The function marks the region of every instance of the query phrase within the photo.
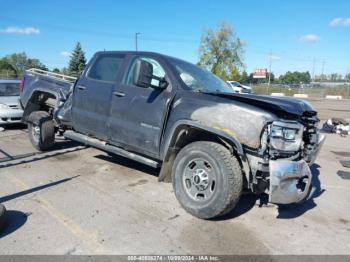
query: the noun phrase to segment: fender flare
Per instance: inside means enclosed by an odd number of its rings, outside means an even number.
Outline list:
[[[36,88],[33,90],[32,91],[29,96],[28,102],[30,101],[37,92],[49,94],[55,97],[58,102],[59,97],[59,93],[48,89],[42,88]]]
[[[28,118],[30,114],[34,111],[37,111],[34,105],[33,100],[37,93],[41,93],[48,94],[54,97],[55,97],[56,103],[55,107],[56,109],[59,101],[59,94],[56,92],[49,90],[40,88],[36,88],[31,92],[28,100],[24,107],[23,116],[23,121],[25,121],[25,122],[29,120]]]
[[[182,126],[187,126],[191,127],[208,132],[214,135],[216,135],[232,143],[237,153],[241,157],[245,157],[245,156],[242,144],[238,141],[238,139],[234,137],[229,135],[223,131],[210,127],[201,124],[201,123],[189,120],[180,120],[176,122],[168,133],[168,135],[164,138],[166,139],[164,145],[162,153],[161,151],[161,156],[163,160],[166,160],[166,156],[169,150],[171,143],[175,138],[175,134],[176,134],[178,129],[184,127]]]
[[[170,176],[171,172],[172,164],[175,158],[175,154],[173,154],[174,151],[171,144],[175,142],[174,140],[177,136],[182,128],[187,126],[201,130],[216,135],[221,138],[227,143],[228,142],[233,145],[235,151],[240,159],[247,179],[249,178],[249,174],[250,170],[248,163],[242,144],[235,138],[220,130],[206,126],[202,125],[201,123],[189,120],[178,120],[173,126],[167,134],[168,134],[165,138],[163,149],[161,153],[162,162],[162,166],[158,177],[158,181],[170,182],[171,180]]]

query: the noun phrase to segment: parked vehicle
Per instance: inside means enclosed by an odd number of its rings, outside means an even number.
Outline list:
[[[14,80],[0,79],[0,125],[5,125],[9,124],[20,123],[22,117],[23,111],[19,104],[20,86],[21,80]]]
[[[37,70],[26,71],[21,102],[24,112],[23,118],[29,125],[29,137],[34,147],[40,150],[50,150],[54,144],[56,132],[64,133],[65,137],[97,148],[107,152],[129,158],[153,167],[160,167],[159,181],[171,181],[178,201],[189,213],[200,218],[207,219],[223,215],[232,210],[238,201],[244,188],[256,194],[268,193],[270,202],[284,204],[300,202],[310,194],[312,174],[308,166],[313,163],[322,144],[323,140],[317,129],[317,113],[308,102],[291,98],[280,98],[264,96],[236,94],[218,77],[190,63],[178,59],[155,53],[143,52],[97,52],[78,79]]]
[[[235,93],[243,93],[248,94],[252,93],[252,91],[251,87],[244,85],[243,85],[240,83],[236,81],[227,81],[228,84],[232,89]]]

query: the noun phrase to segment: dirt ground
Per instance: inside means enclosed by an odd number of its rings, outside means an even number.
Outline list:
[[[33,149],[29,142],[26,131],[23,127],[17,126],[0,133],[0,200],[8,209],[8,221],[5,229],[0,236],[0,254],[179,254],[350,254],[350,180],[343,179],[337,175],[338,170],[350,172],[339,163],[339,159],[350,159],[350,137],[343,138],[335,134],[327,134],[327,139],[316,163],[312,166],[313,184],[316,189],[314,197],[301,204],[278,207],[274,205],[259,207],[259,201],[254,195],[244,195],[235,210],[226,216],[217,220],[207,221],[200,220],[188,214],[181,208],[172,191],[171,184],[157,182],[157,176],[159,171],[120,157],[111,158],[99,150],[85,147],[67,140],[60,139],[54,151],[40,154]],[[313,100],[310,102],[319,110],[322,121],[330,117],[339,117],[350,118],[350,100],[337,101]]]

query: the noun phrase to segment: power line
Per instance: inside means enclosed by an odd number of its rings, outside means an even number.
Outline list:
[[[8,20],[13,21],[25,23],[30,23],[39,25],[58,30],[67,32],[84,34],[105,37],[111,37],[115,38],[131,40],[135,38],[130,34],[124,34],[111,32],[99,31],[90,30],[88,29],[65,26],[55,24],[47,23],[41,21],[27,20],[19,19],[0,15],[0,19]],[[152,42],[170,43],[183,44],[192,44],[199,41],[199,37],[198,39],[187,38],[189,39],[181,38],[159,38],[149,37],[145,37],[141,40]]]

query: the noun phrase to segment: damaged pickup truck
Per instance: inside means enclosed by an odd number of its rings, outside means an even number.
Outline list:
[[[28,123],[30,140],[35,148],[42,151],[51,149],[54,144],[56,134],[63,134],[66,138],[89,145],[104,151],[111,155],[120,155],[156,168],[160,167],[159,181],[171,182],[177,199],[186,211],[199,218],[208,219],[226,214],[234,208],[240,197],[243,189],[257,194],[268,193],[270,203],[285,204],[300,202],[310,194],[312,175],[309,166],[313,163],[324,140],[318,133],[317,125],[319,121],[317,113],[308,102],[294,99],[233,93],[226,83],[212,74],[190,63],[178,59],[155,53],[143,52],[97,52],[78,79],[34,69],[26,71],[21,99],[21,104],[24,110],[23,120]]]

